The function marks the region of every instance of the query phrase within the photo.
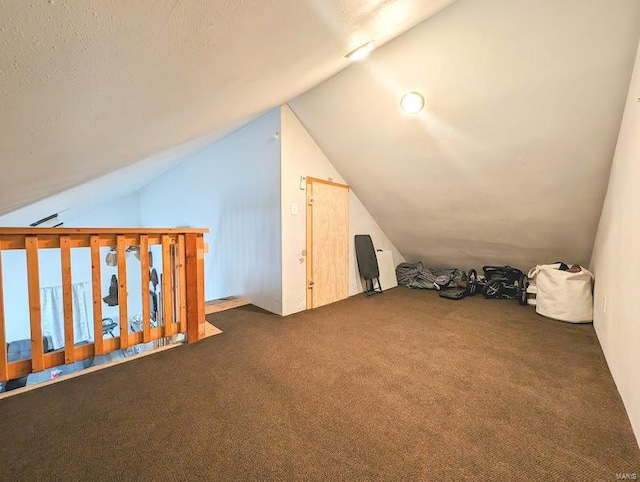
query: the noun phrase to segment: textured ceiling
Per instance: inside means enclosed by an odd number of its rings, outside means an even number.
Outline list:
[[[610,0],[544,0],[461,0],[373,53],[366,61],[345,70],[289,104],[401,253],[408,259],[423,260],[429,264],[479,268],[484,264],[510,264],[526,269],[537,263],[558,261],[589,263],[640,33],[640,1],[616,0],[614,9]],[[404,116],[398,107],[401,94],[416,89],[427,97],[427,108],[417,116]]]
[[[130,0],[6,0],[0,3],[0,211],[7,212],[122,168],[191,140],[194,150],[218,138],[243,122],[321,82],[346,66],[345,53],[372,37],[382,44],[453,2],[453,0]]]

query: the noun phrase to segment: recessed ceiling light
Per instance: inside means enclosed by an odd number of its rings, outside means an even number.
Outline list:
[[[374,47],[374,41],[369,41],[345,55],[346,58],[352,61],[358,61],[363,59],[367,57]]]
[[[420,93],[416,92],[408,92],[402,96],[400,103],[402,111],[407,114],[415,114],[421,111],[425,105],[425,101],[423,97]]]

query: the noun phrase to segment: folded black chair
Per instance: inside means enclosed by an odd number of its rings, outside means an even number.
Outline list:
[[[379,268],[374,246],[370,235],[355,235],[355,245],[356,255],[359,271],[363,279],[365,279],[366,285],[364,295],[368,297],[377,293],[382,293],[382,289],[379,278]],[[374,286],[377,282],[377,288]]]

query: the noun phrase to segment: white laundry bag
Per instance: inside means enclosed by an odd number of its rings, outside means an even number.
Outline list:
[[[536,313],[554,319],[574,323],[590,323],[593,319],[593,300],[592,285],[594,277],[590,271],[584,268],[577,272],[564,271],[559,269],[560,263],[555,264],[539,265],[529,271],[528,275],[535,283],[537,288],[536,301]]]

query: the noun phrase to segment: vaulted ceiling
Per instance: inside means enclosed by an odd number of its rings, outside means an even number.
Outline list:
[[[373,37],[381,44],[421,22],[454,0],[165,0],[143,1],[119,0],[11,0],[0,2],[0,160],[3,168],[0,178],[0,214],[150,158],[148,173],[154,172],[156,154],[187,142],[196,150],[266,110],[299,94],[346,67],[345,53]],[[165,159],[158,164],[162,170],[171,165]]]
[[[558,0],[460,0],[436,16],[373,52],[371,56],[290,102],[292,108],[401,253],[407,258],[438,266],[480,267],[484,264],[510,264],[526,269],[538,263],[564,261],[588,265],[606,188],[640,34],[640,3],[636,0]],[[419,90],[428,100],[424,111],[412,117],[402,113],[399,104],[402,93]]]
[[[546,260],[588,263],[606,186],[640,32],[640,3],[636,0],[542,0],[191,0],[128,1],[10,0],[0,4],[0,215],[63,191],[72,195],[54,202],[56,211],[70,202],[136,188],[267,109],[287,101],[396,246],[409,259],[420,259],[432,265],[475,266],[510,263],[524,268]],[[402,114],[398,99],[406,91],[421,91],[428,101],[425,110],[414,117]],[[349,66],[344,54],[372,37],[379,47],[363,62]]]

